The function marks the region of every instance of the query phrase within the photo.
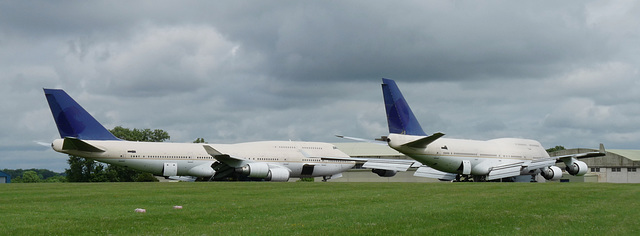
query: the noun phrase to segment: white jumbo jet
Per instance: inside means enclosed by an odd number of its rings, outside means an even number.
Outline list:
[[[558,162],[564,162],[567,172],[572,175],[582,176],[588,172],[587,164],[577,159],[605,155],[604,145],[600,144],[600,151],[553,157],[550,157],[541,144],[537,141],[529,139],[511,138],[501,138],[484,141],[476,140],[441,138],[444,134],[439,132],[431,135],[426,135],[417,120],[396,84],[393,80],[383,78],[382,88],[389,130],[389,135],[383,138],[390,147],[414,159],[423,165],[416,170],[415,176],[434,178],[442,180],[473,181],[487,181],[513,177],[518,180],[531,181],[538,173],[548,180],[559,180],[562,176],[562,170],[554,164]],[[362,141],[362,139],[338,136],[344,138]],[[405,167],[410,163],[404,162]]]
[[[348,155],[344,153],[331,144],[318,142],[269,141],[230,144],[165,143],[151,142],[135,142],[118,139],[65,92],[58,89],[43,89],[61,137],[50,144],[55,151],[115,165],[128,167],[160,176],[179,178],[185,176],[203,177],[212,180],[233,179],[259,179],[269,181],[287,181],[291,178],[312,177],[323,177],[324,180],[341,177],[343,172],[353,167],[355,162],[348,159]],[[335,157],[343,160],[323,160],[322,157]]]

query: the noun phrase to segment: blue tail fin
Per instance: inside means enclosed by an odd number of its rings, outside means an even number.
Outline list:
[[[387,116],[388,125],[390,133],[426,136],[426,134],[421,127],[396,84],[393,80],[382,78],[383,82],[382,86],[383,94]]]
[[[44,92],[60,134],[61,138],[72,137],[84,140],[119,140],[103,126],[65,92],[63,90],[55,89],[44,89]]]

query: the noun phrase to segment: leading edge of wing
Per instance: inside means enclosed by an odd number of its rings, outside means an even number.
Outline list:
[[[341,135],[335,135],[336,137],[351,140],[361,142],[373,143],[374,144],[387,146],[388,145],[386,141],[378,140],[372,140],[360,138],[354,137],[345,136]]]
[[[359,163],[363,163],[363,168],[374,169],[379,169],[399,171],[407,171],[407,169],[415,165],[418,162],[414,160],[388,159],[363,158],[354,158],[346,157],[348,158],[334,157],[321,157],[322,160],[329,160],[350,161],[354,161]]]
[[[595,157],[604,156],[606,155],[606,151],[604,146],[601,142],[598,152],[589,152],[574,154],[563,155],[561,156],[557,156],[551,157],[557,160],[555,161],[559,163],[562,159],[573,158],[578,159]]]

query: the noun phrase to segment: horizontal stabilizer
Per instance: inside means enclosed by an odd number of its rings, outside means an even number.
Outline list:
[[[92,145],[82,140],[75,138],[65,138],[63,144],[62,149],[65,150],[72,150],[88,152],[104,152],[106,151],[102,149]]]
[[[516,162],[518,163],[513,163],[496,166],[492,168],[487,177],[487,180],[492,180],[504,178],[517,176],[520,175],[521,170],[522,168],[522,164],[525,162]]]
[[[456,178],[456,174],[452,173],[443,172],[426,166],[421,166],[423,167],[418,168],[414,174],[414,176],[430,178],[433,178],[443,180],[449,180],[447,181],[453,180]]]
[[[407,143],[402,145],[402,146],[406,146],[416,148],[426,148],[427,146],[428,145],[446,134],[442,133],[439,132],[429,136]]]
[[[556,159],[550,159],[547,158],[543,159],[536,159],[532,160],[529,164],[525,165],[527,166],[529,170],[533,170],[545,167],[554,165],[556,161],[554,160]]]
[[[215,149],[209,145],[203,145],[204,148],[208,154],[215,158],[215,159],[232,167],[237,167],[242,166],[245,161],[244,160],[240,158],[232,157],[228,154],[224,154]]]

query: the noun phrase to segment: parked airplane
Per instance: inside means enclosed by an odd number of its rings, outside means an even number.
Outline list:
[[[333,144],[316,142],[268,141],[231,144],[162,143],[152,142],[135,142],[118,139],[65,92],[57,89],[43,89],[61,137],[50,144],[55,151],[115,165],[123,166],[151,173],[155,175],[168,177],[189,176],[203,177],[218,180],[232,177],[236,179],[241,178],[261,179],[269,181],[288,181],[289,178],[318,177],[322,176],[324,180],[341,177],[343,172],[353,167],[355,162],[347,159],[348,155],[339,150]],[[321,157],[332,157],[343,158],[343,160],[322,160]]]
[[[441,138],[445,134],[440,132],[430,135],[426,135],[394,81],[389,79],[383,79],[382,88],[389,130],[389,134],[384,139],[390,147],[416,160],[424,165],[417,170],[415,175],[446,180],[484,181],[521,176],[525,177],[540,174],[547,180],[559,180],[562,176],[562,170],[554,164],[561,161],[565,163],[567,172],[572,175],[582,176],[588,172],[587,164],[577,159],[605,155],[604,145],[600,144],[600,151],[554,157],[550,157],[541,144],[537,141],[529,139],[511,138],[501,138],[484,141],[474,140]]]

